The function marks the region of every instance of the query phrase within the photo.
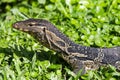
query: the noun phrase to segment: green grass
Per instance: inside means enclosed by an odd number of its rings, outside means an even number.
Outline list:
[[[68,36],[74,41],[79,44],[88,46],[101,47],[109,47],[120,46],[120,13],[120,1],[118,0],[82,0],[48,0],[28,1],[26,0],[18,2],[15,0],[10,0],[10,3],[5,0],[1,0],[0,5],[1,7],[2,3],[6,4],[0,15],[0,80],[38,80],[66,80],[64,79],[71,80],[77,80],[79,77],[79,75],[75,75],[70,69],[69,65],[56,55],[60,53],[58,53],[50,50],[38,43],[34,38],[27,34],[12,28],[12,24],[17,21],[22,20],[29,18],[40,18],[48,20],[55,24],[58,29]],[[80,77],[84,80],[116,80],[120,79],[120,72],[117,72],[115,68],[112,66],[108,66],[110,67],[102,67],[98,70],[94,71],[90,71],[86,74]]]

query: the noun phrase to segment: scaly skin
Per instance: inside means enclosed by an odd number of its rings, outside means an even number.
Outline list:
[[[17,29],[30,34],[36,39],[43,45],[53,50],[61,53],[60,56],[66,61],[70,64],[76,74],[80,69],[83,69],[82,75],[83,74],[88,70],[92,70],[97,69],[102,65],[104,65],[109,64],[115,66],[119,71],[120,69],[120,47],[108,48],[98,48],[82,46],[78,44],[77,44],[72,41],[57,29],[54,25],[47,21],[42,19],[30,19],[23,21],[19,21],[13,24],[13,28]]]

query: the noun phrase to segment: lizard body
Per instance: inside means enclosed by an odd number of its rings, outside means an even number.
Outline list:
[[[57,29],[53,24],[46,20],[40,19],[27,19],[29,20],[19,21],[13,24],[13,27],[17,29],[30,34],[36,39],[43,45],[53,50],[61,53],[60,56],[66,61],[70,64],[76,74],[80,69],[83,69],[83,73],[85,73],[87,70],[98,69],[100,66],[109,64],[115,66],[119,71],[120,69],[120,47],[108,48],[98,48],[83,46],[79,44],[77,44],[72,41]]]

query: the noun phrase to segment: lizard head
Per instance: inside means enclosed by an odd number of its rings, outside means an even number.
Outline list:
[[[29,20],[19,21],[13,24],[13,28],[20,30],[24,32],[31,33],[29,34],[33,33],[31,34],[35,33],[40,32],[38,33],[43,32],[44,32],[44,30],[49,28],[50,26],[48,25],[51,25],[48,21],[40,19],[27,19]]]

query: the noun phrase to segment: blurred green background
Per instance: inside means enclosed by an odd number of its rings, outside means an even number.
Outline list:
[[[54,80],[77,80],[79,77],[84,80],[119,80],[120,78],[120,73],[116,71],[116,69],[112,66],[110,66],[106,68],[102,67],[98,70],[94,71],[90,71],[86,74],[82,76],[76,75],[70,70],[70,66],[60,58],[57,55],[58,53],[50,50],[40,44],[30,36],[30,35],[14,29],[12,28],[12,24],[17,21],[22,20],[24,20],[30,18],[40,18],[48,20],[52,22],[58,29],[69,37],[75,42],[82,45],[94,47],[109,47],[120,46],[120,0],[1,0],[0,3],[0,80]]]

